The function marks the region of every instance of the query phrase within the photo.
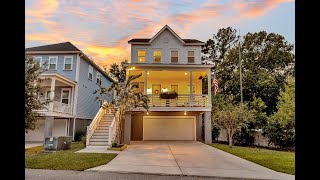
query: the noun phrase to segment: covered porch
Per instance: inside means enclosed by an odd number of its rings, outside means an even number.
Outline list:
[[[148,106],[151,108],[156,108],[160,107],[167,108],[175,107],[180,108],[186,108],[195,107],[200,108],[207,107],[211,107],[211,93],[207,93],[211,91],[211,81],[210,68],[172,68],[168,67],[159,69],[160,68],[156,68],[144,67],[137,66],[135,67],[127,67],[127,78],[131,75],[136,75],[141,74],[143,75],[133,81],[138,87],[138,91],[142,92],[148,96],[150,101]],[[167,98],[162,95],[170,94],[168,95],[172,97]],[[175,94],[172,96],[170,95]]]
[[[41,73],[40,78],[44,80],[41,83],[40,97],[39,97],[41,101],[45,102],[43,101],[51,100],[51,102],[47,105],[46,105],[44,109],[40,110],[41,114],[45,116],[52,116],[69,117],[69,118],[73,117],[74,96],[74,94],[76,83],[58,74],[54,73],[49,73],[51,74],[42,74]]]

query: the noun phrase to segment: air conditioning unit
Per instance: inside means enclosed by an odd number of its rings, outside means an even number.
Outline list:
[[[45,139],[44,146],[44,150],[47,151],[55,151],[71,149],[70,148],[72,140],[72,137],[70,136],[60,136],[58,137],[46,137]]]

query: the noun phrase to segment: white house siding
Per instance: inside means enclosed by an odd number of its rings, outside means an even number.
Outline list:
[[[57,69],[58,70],[51,70],[47,72],[54,72],[59,74],[73,81],[75,81],[76,77],[76,70],[77,58],[77,54],[63,54],[65,55],[57,54],[52,54],[48,55],[32,55],[35,56],[42,57],[42,64],[46,62],[48,66],[49,55],[50,56],[58,56]],[[64,61],[64,57],[67,56],[72,56],[73,58],[72,70],[63,70]]]
[[[81,57],[80,64],[80,69],[78,87],[78,91],[77,112],[77,117],[92,118],[94,118],[100,107],[98,101],[95,101],[95,97],[98,95],[92,93],[96,90],[100,88],[99,87],[96,83],[96,79],[97,71],[93,66],[93,79],[91,80],[88,79],[88,75],[89,63],[83,59]],[[112,84],[110,80],[105,77],[102,73],[99,74],[102,74],[102,84],[100,84],[104,87],[108,87]]]
[[[187,55],[187,51],[195,51],[194,55],[195,57],[195,63],[193,64],[201,64],[201,46],[183,46],[183,45],[171,32],[166,29],[149,45],[142,45],[132,44],[131,47],[131,63],[138,63],[137,56],[138,50],[146,50],[146,58],[145,63],[153,63],[153,51],[156,50],[160,50],[161,52],[161,63],[167,64],[171,63],[171,50],[178,50],[178,63],[181,64],[188,64]],[[170,39],[169,40],[166,44],[166,39]]]

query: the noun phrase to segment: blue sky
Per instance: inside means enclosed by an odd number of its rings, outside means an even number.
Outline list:
[[[248,32],[255,32],[263,30],[270,32],[274,32],[283,35],[288,42],[294,44],[295,40],[294,36],[295,28],[295,4],[294,0],[199,0],[195,1],[189,0],[178,0],[174,1],[166,0],[155,0],[151,1],[143,0],[121,0],[121,2],[108,0],[78,0],[74,1],[66,0],[26,0],[26,27],[25,36],[26,34],[25,46],[30,47],[55,43],[70,41],[95,61],[99,66],[108,65],[115,62],[118,63],[125,59],[130,59],[130,47],[127,42],[132,38],[150,38],[162,28],[167,23],[181,38],[193,38],[205,41],[212,37],[213,33],[216,33],[219,28],[224,28],[230,26],[238,30],[240,27],[241,35],[245,35]]]

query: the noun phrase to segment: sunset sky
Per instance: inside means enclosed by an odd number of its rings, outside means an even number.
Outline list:
[[[295,4],[294,0],[178,0],[79,0],[26,0],[25,19],[25,47],[30,47],[70,41],[101,66],[120,62],[125,59],[130,59],[130,45],[126,42],[132,38],[150,38],[162,28],[167,23],[181,38],[198,39],[205,42],[220,28],[231,26],[232,27],[241,30],[241,35],[251,32],[256,32],[262,30],[269,32],[274,32],[283,35],[289,43],[295,43],[294,33],[295,31]]]

